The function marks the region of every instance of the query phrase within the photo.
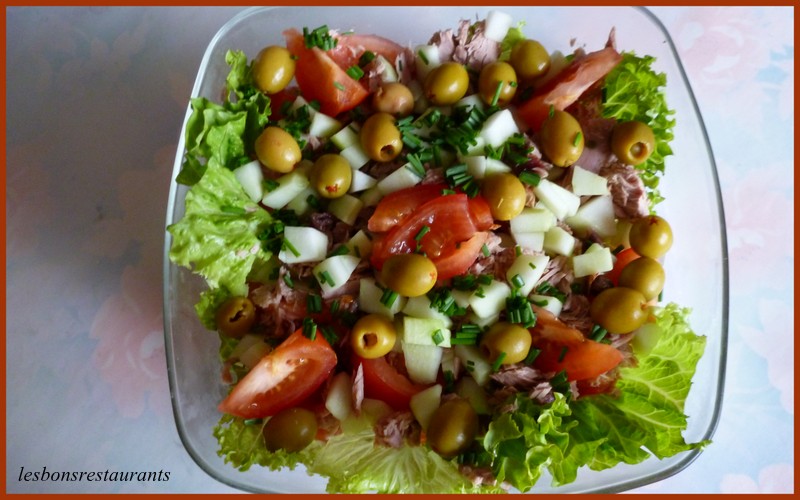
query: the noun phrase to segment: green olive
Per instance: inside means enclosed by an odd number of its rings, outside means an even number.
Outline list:
[[[636,290],[625,287],[619,286],[606,289],[594,298],[590,307],[590,315],[593,321],[613,334],[624,334],[636,330],[647,320],[647,301],[643,294]]]
[[[572,115],[564,111],[556,110],[543,122],[540,132],[540,137],[542,149],[553,165],[560,167],[565,167],[571,165],[579,159],[584,149],[584,138],[580,124]]]
[[[481,97],[487,104],[495,104],[499,106],[505,106],[512,100],[516,92],[517,86],[517,76],[513,67],[509,63],[497,61],[483,67],[480,73],[478,81],[478,90]]]
[[[271,170],[280,173],[287,173],[293,170],[295,165],[302,159],[301,150],[296,140],[287,132],[281,128],[276,126],[269,126],[260,134],[255,143],[255,151],[259,161]]]
[[[658,261],[649,257],[639,257],[626,265],[621,271],[618,282],[620,286],[631,288],[642,293],[647,300],[651,300],[657,297],[661,292],[664,286],[665,280],[665,273],[663,268]]]
[[[240,338],[249,332],[255,321],[256,317],[256,312],[254,304],[249,298],[241,296],[235,296],[228,299],[219,306],[215,314],[215,320],[217,328],[221,333],[229,337],[236,338]]]
[[[462,453],[469,449],[478,432],[478,415],[467,400],[458,398],[450,400],[441,405],[432,416],[426,432],[427,442],[434,451],[443,457],[450,458]]]
[[[350,187],[352,179],[352,169],[349,162],[342,156],[338,154],[324,154],[316,160],[311,170],[310,180],[312,186],[321,197],[329,199],[338,198],[346,194]]]
[[[264,427],[263,433],[267,449],[271,451],[284,450],[290,452],[296,452],[303,449],[313,442],[317,433],[317,422],[315,414],[309,410],[301,408],[291,408],[281,411],[270,418]]]
[[[402,296],[413,297],[424,295],[434,287],[438,274],[436,267],[428,257],[418,254],[410,253],[406,254],[393,255],[386,260],[381,271],[381,278],[385,285]]]
[[[647,160],[655,149],[655,138],[652,129],[647,125],[638,121],[630,121],[626,122],[620,122],[616,124],[612,132],[611,143],[612,152],[622,161],[633,166],[639,165]]]
[[[292,55],[286,48],[278,46],[270,46],[261,50],[254,60],[251,68],[253,79],[257,87],[263,92],[267,94],[274,94],[284,89],[294,77],[295,72],[296,62]]]
[[[379,112],[370,116],[364,123],[360,132],[360,138],[361,144],[367,156],[376,161],[381,162],[387,162],[392,160],[398,156],[402,150],[403,146],[401,134],[395,123],[394,117],[387,113]]]
[[[480,344],[482,352],[494,363],[501,356],[503,356],[501,364],[508,365],[520,362],[524,360],[528,354],[532,343],[532,338],[530,332],[525,328],[516,324],[504,322],[496,322],[483,336]]]
[[[353,326],[350,335],[350,341],[353,351],[359,356],[366,359],[374,359],[384,356],[392,350],[396,341],[396,331],[393,323],[388,317],[378,314],[370,314],[360,318]]]
[[[399,117],[404,117],[408,115],[413,111],[414,105],[414,97],[410,89],[404,84],[397,82],[389,82],[381,85],[375,92],[372,98],[373,108],[378,112],[384,112]]]
[[[462,64],[454,62],[446,62],[432,69],[425,79],[424,84],[424,91],[427,98],[432,104],[441,106],[452,105],[462,98],[466,94],[469,83],[469,76],[466,69]]]
[[[510,63],[514,68],[520,80],[526,81],[530,81],[539,77],[547,73],[550,67],[550,55],[538,41],[527,39],[514,44],[510,56]]]
[[[637,254],[657,259],[664,255],[672,247],[673,237],[671,227],[664,219],[656,215],[649,215],[634,222],[630,229],[629,236],[629,241],[631,246]]]
[[[502,221],[508,221],[520,214],[525,206],[526,198],[527,197],[525,189],[518,177],[510,173],[498,173],[487,176],[483,181],[481,192],[484,199],[488,202],[493,218]]]

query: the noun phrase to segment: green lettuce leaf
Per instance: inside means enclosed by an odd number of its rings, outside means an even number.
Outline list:
[[[223,287],[218,288],[211,288],[206,290],[201,293],[200,300],[195,306],[195,310],[203,326],[210,330],[217,330],[215,317],[216,311],[231,295],[230,291]]]
[[[231,171],[210,164],[205,174],[187,193],[185,201],[185,214],[181,220],[167,227],[173,238],[169,256],[176,264],[192,268],[205,278],[210,288],[224,288],[236,295],[243,295],[247,293],[246,279],[257,257],[265,260],[269,257],[263,249],[257,235],[271,223],[272,219],[267,211],[251,201]]]
[[[653,131],[656,141],[656,148],[648,160],[637,167],[648,191],[651,209],[663,199],[658,190],[660,176],[664,174],[665,164],[665,157],[673,154],[670,144],[674,137],[673,130],[675,124],[674,111],[668,107],[664,90],[667,76],[652,69],[655,58],[651,56],[638,57],[633,52],[622,52],[622,62],[606,76],[603,89],[604,97],[602,113],[604,117],[625,121],[637,120],[649,125]]]
[[[516,27],[511,27],[502,41],[500,45],[500,54],[497,60],[504,61],[510,59],[511,52],[515,44],[526,39],[526,37],[521,29],[525,26],[525,22],[519,22]]]

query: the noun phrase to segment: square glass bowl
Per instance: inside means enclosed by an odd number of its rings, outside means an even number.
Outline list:
[[[661,191],[667,200],[657,206],[658,212],[672,224],[675,242],[666,259],[667,286],[663,299],[691,308],[690,322],[695,332],[707,338],[706,351],[698,366],[686,408],[688,427],[683,436],[689,443],[711,438],[720,414],[726,355],[728,308],[728,278],[725,228],[720,189],[713,157],[699,111],[673,43],[662,24],[646,9],[625,7],[495,7],[524,22],[524,34],[537,39],[551,51],[572,52],[571,40],[590,51],[603,47],[613,26],[619,50],[656,56],[655,70],[666,72],[668,105],[677,112],[673,156],[667,157],[667,174],[661,181]],[[197,318],[193,307],[203,289],[203,281],[186,269],[171,264],[168,255],[171,239],[167,232],[164,253],[164,311],[166,352],[173,407],[178,430],[187,451],[204,471],[221,482],[246,491],[282,493],[324,493],[327,479],[317,476],[309,477],[302,467],[273,472],[259,467],[240,473],[217,456],[217,443],[211,432],[221,416],[216,408],[227,392],[221,380],[217,336],[205,330]],[[250,60],[266,45],[283,44],[283,29],[325,26],[344,31],[352,29],[361,34],[377,34],[410,46],[427,42],[432,33],[441,29],[456,28],[460,19],[484,18],[493,7],[328,7],[252,8],[240,13],[220,29],[207,48],[191,96],[201,96],[219,102],[229,68],[223,56],[228,49],[244,50]],[[552,489],[549,477],[541,477],[533,493],[618,492],[649,484],[679,472],[696,458],[700,451],[690,451],[665,460],[651,458],[635,466],[622,465],[600,473],[582,468],[575,483]],[[174,183],[185,151],[182,132],[175,160],[166,224],[175,223],[183,216],[186,187]]]

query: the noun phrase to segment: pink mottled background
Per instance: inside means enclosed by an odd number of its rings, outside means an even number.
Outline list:
[[[8,492],[232,492],[197,468],[179,441],[170,406],[162,323],[162,263],[165,213],[172,165],[180,129],[198,65],[209,39],[240,8],[12,8],[6,9],[7,35],[7,400],[6,484]],[[712,445],[685,472],[639,490],[646,493],[697,492],[794,492],[794,286],[794,167],[794,77],[793,8],[653,8],[674,39],[701,109],[717,161],[725,206],[730,260],[730,325],[727,378],[722,418]],[[19,482],[20,470],[40,470],[44,465],[50,470],[170,470],[170,480],[162,483]]]

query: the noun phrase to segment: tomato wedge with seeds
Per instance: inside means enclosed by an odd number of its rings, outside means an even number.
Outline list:
[[[488,241],[489,232],[478,232],[468,240],[457,245],[449,252],[445,252],[441,257],[432,260],[437,270],[437,280],[440,281],[446,280],[464,273],[477,259],[481,253],[483,245]]]
[[[246,419],[271,416],[285,409],[298,406],[318,389],[328,377],[337,363],[337,355],[322,335],[317,335],[314,340],[305,337],[300,329],[293,333],[277,347],[263,358],[239,381],[231,392],[218,406],[219,411]]]
[[[380,200],[368,222],[368,229],[372,232],[386,232],[402,222],[423,204],[442,195],[443,190],[448,189],[447,185],[443,183],[429,184],[415,186],[390,193]]]
[[[566,371],[567,379],[571,381],[594,379],[619,365],[623,358],[622,352],[610,345],[587,339],[580,343],[565,345],[548,342],[540,342],[535,346],[542,350],[533,363],[535,367],[545,372],[555,372]]]
[[[537,133],[549,114],[551,106],[558,110],[563,110],[572,104],[587,90],[598,81],[604,77],[622,60],[622,56],[612,47],[607,47],[601,50],[590,53],[583,57],[572,62],[552,79],[534,93],[530,99],[520,105],[517,111],[518,116]]]
[[[395,410],[403,410],[409,408],[411,397],[426,388],[426,386],[413,383],[409,378],[400,373],[388,363],[385,357],[366,359],[354,356],[353,365],[357,370],[359,362],[362,366],[364,378],[364,393],[366,398],[378,399],[388,404]]]

